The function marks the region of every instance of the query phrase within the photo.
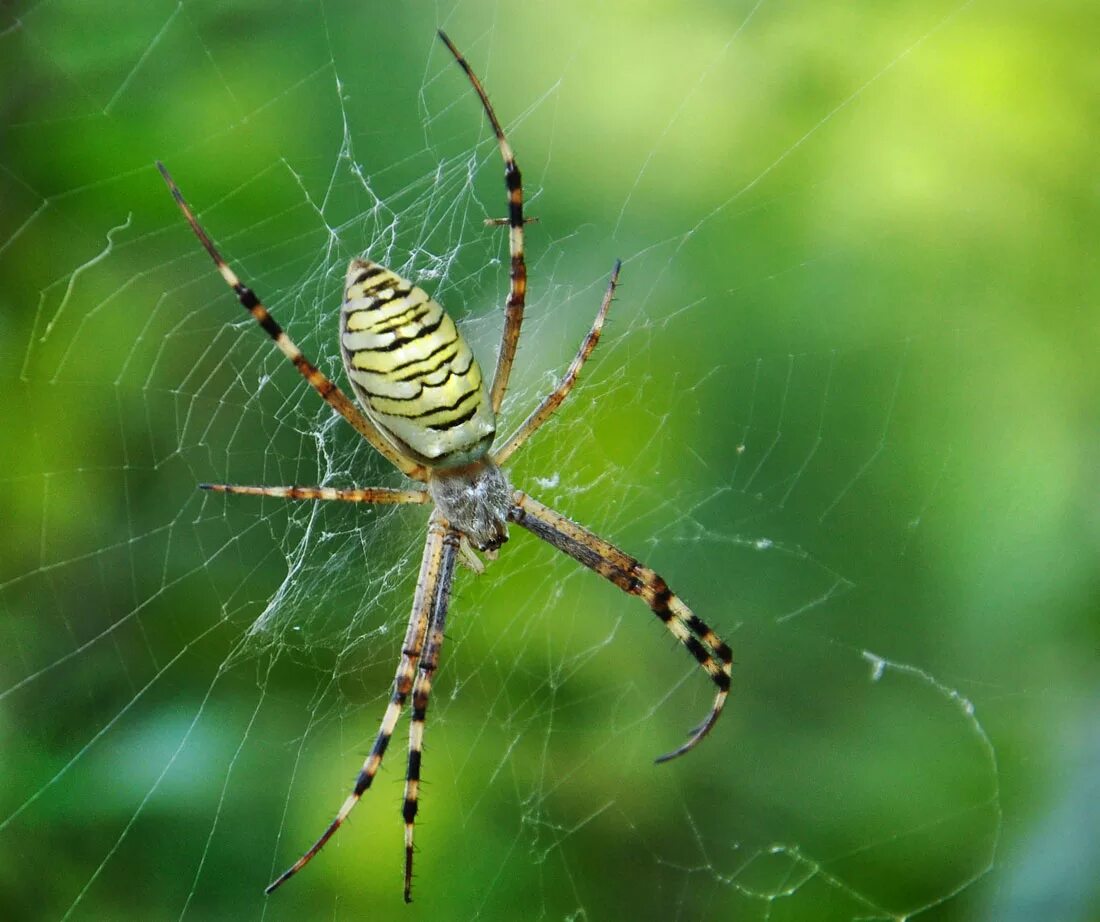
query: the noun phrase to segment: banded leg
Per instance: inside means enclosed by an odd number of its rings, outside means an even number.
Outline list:
[[[319,500],[377,504],[425,504],[431,500],[427,491],[415,490],[402,490],[387,488],[366,488],[340,489],[323,487],[275,486],[254,486],[231,484],[205,484],[199,484],[200,489],[211,492],[260,496],[296,500]]]
[[[333,820],[318,839],[297,861],[266,888],[265,892],[270,894],[305,866],[335,833],[370,786],[380,766],[397,722],[414,683],[414,677],[437,596],[437,589],[442,573],[453,570],[453,552],[446,550],[444,543],[445,526],[434,513],[430,523],[411,613],[394,681],[392,694],[370,753],[364,763],[353,789]]]
[[[600,338],[605,320],[614,297],[622,262],[616,259],[607,289],[596,317],[578,352],[555,390],[546,397],[494,455],[494,461],[500,466],[536,431],[547,421],[564,401],[574,386],[585,363],[595,348]]]
[[[413,479],[424,481],[428,478],[424,467],[400,454],[386,438],[338,387],[311,362],[307,359],[274,319],[252,290],[245,286],[225,261],[197,220],[165,166],[157,160],[157,166],[180,210],[195,234],[212,259],[221,276],[234,292],[240,302],[323,399],[349,422],[370,444],[400,470]]]
[[[527,275],[524,252],[524,225],[522,179],[514,155],[486,93],[469,64],[444,32],[440,29],[439,36],[466,74],[478,96],[496,137],[504,164],[506,186],[508,197],[508,216],[510,263],[510,288],[506,306],[504,328],[490,395],[493,412],[499,413],[518,345],[526,297]]]
[[[627,592],[642,599],[707,673],[718,689],[712,707],[702,723],[692,731],[687,741],[675,750],[657,758],[658,763],[673,759],[691,750],[713,727],[725,704],[731,681],[732,653],[728,645],[677,596],[670,589],[660,576],[608,542],[521,492],[515,490],[509,515],[510,519]]]
[[[418,806],[424,732],[433,675],[437,667],[443,640],[455,560],[459,546],[459,533],[449,530],[444,539],[445,550],[425,646],[419,662],[416,680],[412,690],[412,715],[410,724],[408,762],[404,793],[403,816],[405,824],[405,852],[404,897],[406,904],[412,901],[411,894],[414,850],[414,827]]]

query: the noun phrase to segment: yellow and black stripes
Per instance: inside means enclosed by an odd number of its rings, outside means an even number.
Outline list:
[[[718,688],[712,707],[703,723],[693,730],[686,742],[675,750],[658,758],[658,762],[666,761],[688,752],[710,731],[724,707],[731,683],[732,652],[728,645],[674,593],[660,576],[610,543],[519,491],[515,491],[509,518],[630,594],[641,598],[696,660]]]
[[[405,847],[404,898],[406,903],[411,902],[411,893],[414,855],[414,832],[419,798],[424,732],[433,676],[438,666],[443,640],[455,562],[461,537],[457,531],[448,530],[444,537],[444,553],[437,582],[427,634],[427,641],[419,660],[416,679],[412,689],[412,710],[410,726],[408,760],[402,812],[405,826]]]
[[[407,476],[419,480],[427,479],[425,467],[397,451],[384,436],[355,406],[350,399],[307,358],[285,332],[251,289],[244,285],[222,257],[210,238],[194,216],[180,190],[163,164],[158,161],[157,166],[181,212],[227,284],[235,293],[239,301],[322,398],[348,421],[366,440]]]
[[[439,36],[467,76],[478,96],[496,137],[504,165],[508,207],[507,225],[509,230],[510,270],[510,287],[506,305],[504,330],[490,393],[492,413],[499,413],[518,345],[524,310],[527,285],[527,274],[524,252],[524,224],[522,177],[511,148],[485,91],[469,64],[444,32],[440,29]]]
[[[373,746],[358,775],[353,788],[333,820],[314,844],[289,868],[267,887],[265,892],[270,894],[305,866],[321,849],[341,826],[376,776],[400,715],[423,670],[418,670],[418,664],[430,654],[433,658],[429,673],[437,663],[459,541],[458,534],[444,525],[438,514],[432,514],[414,600],[390,699]],[[411,858],[406,857],[406,900],[410,896]],[[412,732],[410,732],[410,776],[412,772]],[[421,718],[418,740],[422,740],[423,722]],[[416,767],[416,777],[419,781],[419,755]],[[420,753],[421,743],[417,741],[416,751]],[[438,637],[433,629],[438,624]],[[407,784],[406,803],[409,795]]]
[[[382,266],[366,260],[353,260],[348,269],[344,303],[341,310],[341,348],[346,371],[357,397],[373,421],[405,451],[435,467],[457,466],[475,461],[485,454],[495,432],[495,416],[490,409],[481,371],[470,348],[449,315],[427,293]]]

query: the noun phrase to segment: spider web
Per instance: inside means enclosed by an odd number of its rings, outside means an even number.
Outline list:
[[[1095,655],[1095,502],[1082,514],[1083,446],[1095,415],[1095,196],[1086,201],[1089,33],[1073,3],[1011,13],[980,2],[833,5],[763,1],[657,10],[646,21],[622,3],[527,10],[468,2],[411,12],[366,4],[293,4],[276,18],[260,4],[149,3],[125,15],[91,4],[38,2],[8,10],[0,39],[9,87],[0,160],[3,353],[9,373],[2,453],[8,546],[0,579],[0,855],[0,913],[6,918],[332,917],[762,919],[1089,918],[1095,801]],[[484,81],[525,171],[531,296],[501,429],[507,433],[555,383],[594,317],[614,257],[624,258],[623,283],[604,337],[570,400],[509,466],[512,482],[649,563],[735,648],[734,695],[714,733],[684,760],[652,766],[705,713],[713,688],[643,606],[518,530],[483,576],[460,571],[428,721],[413,908],[400,908],[402,724],[374,789],[310,868],[271,899],[261,889],[324,828],[371,745],[400,650],[424,534],[425,509],[295,503],[199,493],[197,482],[398,487],[402,479],[325,406],[241,311],[174,208],[151,163],[163,158],[222,252],[319,367],[341,382],[334,324],[346,260],[364,254],[425,285],[455,316],[485,367],[492,368],[507,285],[507,233],[484,223],[505,213],[499,157],[473,92],[433,35],[446,27]]]

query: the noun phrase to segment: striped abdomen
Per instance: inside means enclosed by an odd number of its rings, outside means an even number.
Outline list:
[[[442,307],[422,290],[376,263],[355,259],[349,266],[340,323],[341,352],[355,395],[371,419],[393,439],[397,447],[412,458],[439,467],[465,465],[486,455],[495,433],[495,421],[480,368],[470,348]]]

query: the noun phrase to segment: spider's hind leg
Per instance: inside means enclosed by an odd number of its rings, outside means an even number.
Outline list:
[[[208,254],[225,282],[234,292],[240,303],[324,401],[347,420],[363,438],[400,470],[412,479],[424,481],[427,473],[423,465],[406,457],[396,450],[376,425],[362,413],[342,391],[307,358],[285,332],[252,289],[246,286],[227,263],[197,219],[163,162],[157,161],[156,165],[181,213]]]
[[[617,288],[622,260],[616,260],[596,317],[571,364],[553,392],[549,394],[519,427],[493,455],[496,464],[502,464],[533,434],[553,415],[574,387],[585,364],[598,343]]]
[[[524,250],[524,228],[527,221],[523,213],[523,191],[521,174],[512,149],[482,85],[465,58],[446,34],[440,29],[439,36],[466,75],[478,96],[495,135],[503,163],[508,205],[508,217],[503,221],[509,229],[510,283],[505,309],[505,322],[490,394],[491,405],[494,413],[499,412],[507,386],[518,344],[524,311],[527,286],[527,271]]]

